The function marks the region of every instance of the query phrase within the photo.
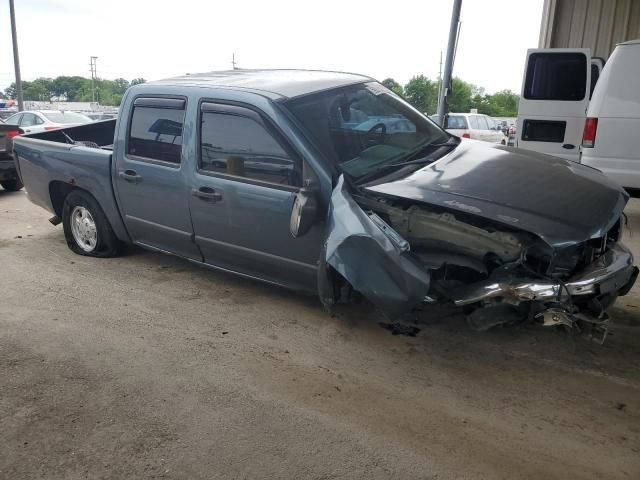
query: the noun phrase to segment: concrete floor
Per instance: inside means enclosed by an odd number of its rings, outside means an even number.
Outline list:
[[[136,250],[123,258],[99,260],[76,256],[67,249],[61,229],[47,223],[48,214],[28,202],[24,193],[0,192],[0,479],[211,478],[586,479],[640,479],[640,291],[637,287],[615,307],[613,333],[602,346],[575,335],[536,326],[501,328],[480,334],[470,331],[458,313],[439,309],[425,310],[421,334],[414,338],[393,335],[379,327],[376,313],[359,307],[344,308],[331,318],[315,299],[197,267],[176,258]],[[633,200],[627,211],[634,236],[627,239],[640,259],[640,202]]]

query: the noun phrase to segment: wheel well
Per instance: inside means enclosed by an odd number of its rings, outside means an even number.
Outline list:
[[[51,203],[55,213],[59,218],[62,218],[62,212],[63,208],[64,200],[69,193],[74,190],[79,188],[61,181],[54,181],[50,183],[49,188]]]

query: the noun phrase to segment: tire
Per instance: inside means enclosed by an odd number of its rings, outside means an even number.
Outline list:
[[[20,180],[16,178],[16,179],[2,181],[0,184],[5,190],[10,191],[18,191],[23,188],[23,184]]]
[[[502,140],[501,143],[501,145],[505,146],[506,144],[505,140]]]
[[[66,196],[63,205],[63,226],[65,238],[70,249],[76,254],[94,257],[115,257],[121,252],[122,244],[115,235],[110,224],[98,202],[87,192],[80,190],[74,190]]]

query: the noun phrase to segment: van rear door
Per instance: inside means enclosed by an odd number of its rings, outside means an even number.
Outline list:
[[[528,50],[517,121],[517,129],[518,147],[578,161],[581,138],[590,96],[591,60],[589,49],[576,48],[574,49],[532,49]]]

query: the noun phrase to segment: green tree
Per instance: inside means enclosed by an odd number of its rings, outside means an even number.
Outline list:
[[[54,79],[41,78],[31,81],[22,81],[23,94],[24,100],[45,101],[66,99],[71,102],[91,102],[94,98],[94,82],[90,79],[77,76],[60,76]],[[123,94],[129,86],[139,83],[144,83],[146,79],[140,78],[135,79],[130,82],[122,78],[113,80],[95,79],[95,100],[104,105],[118,106],[121,102]],[[16,99],[15,83],[13,83],[3,91],[7,98]]]
[[[430,80],[430,79],[423,75],[419,75],[411,78],[404,88],[404,96],[406,100],[414,106],[414,107],[422,112],[430,114],[435,113],[437,108],[438,86],[438,82]]]
[[[387,78],[381,82],[384,86],[391,90],[395,93],[401,96],[405,95],[404,94],[404,90],[402,86],[396,81],[392,78]]]
[[[492,116],[503,117],[513,117],[517,116],[519,96],[510,90],[503,90],[491,95],[487,95],[487,114]]]
[[[146,83],[146,79],[142,78],[136,78],[132,80],[130,84],[132,86],[139,84]]]
[[[16,97],[16,90],[15,92],[16,87],[16,83],[12,82],[4,91],[4,97],[8,99],[15,99]],[[24,86],[24,82],[22,82],[23,84]]]
[[[448,112],[457,112],[461,113],[468,112],[473,108],[473,99],[475,94],[477,94],[476,87],[456,77],[452,81],[452,86],[449,92],[448,99]]]

